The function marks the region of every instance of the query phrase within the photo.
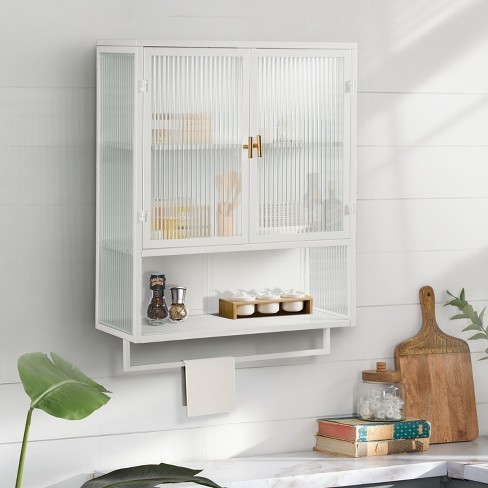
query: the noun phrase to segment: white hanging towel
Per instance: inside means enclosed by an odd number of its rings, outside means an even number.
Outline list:
[[[223,357],[217,358],[190,360],[184,360],[185,368],[186,397],[187,413],[188,417],[228,412],[234,410],[235,406],[235,362],[234,357]]]

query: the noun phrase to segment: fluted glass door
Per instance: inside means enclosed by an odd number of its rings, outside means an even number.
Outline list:
[[[341,51],[299,50],[257,50],[252,59],[251,106],[251,132],[261,136],[262,157],[252,158],[252,188],[255,188],[251,218],[252,239],[256,241],[294,240],[348,237],[347,205],[350,193],[350,134],[345,128],[350,127],[350,96],[346,83],[350,76],[351,60],[348,54]]]
[[[235,243],[247,240],[248,218],[247,202],[243,202],[243,196],[248,190],[248,166],[243,164],[242,140],[247,136],[249,116],[248,107],[248,51],[217,49],[146,49],[145,68],[148,81],[148,92],[145,107],[146,126],[151,128],[145,135],[146,152],[144,166],[145,190],[145,206],[148,212],[145,234],[145,247],[155,247]]]

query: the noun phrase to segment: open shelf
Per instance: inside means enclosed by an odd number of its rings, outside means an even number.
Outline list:
[[[142,320],[142,343],[171,341],[219,337],[246,335],[304,330],[320,329],[349,326],[351,321],[345,317],[320,311],[316,311],[309,315],[299,314],[287,316],[283,316],[244,318],[233,320],[214,315],[198,315],[190,316],[185,322],[177,324],[169,323],[158,326],[147,325],[147,320]]]

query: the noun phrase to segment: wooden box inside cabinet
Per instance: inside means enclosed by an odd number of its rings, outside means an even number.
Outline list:
[[[251,301],[241,302],[243,301],[234,301],[230,299],[219,299],[219,316],[234,320],[239,318],[260,317],[281,316],[304,314],[311,314],[313,311],[313,299],[309,296],[305,296],[302,298],[282,298],[270,300],[258,299]],[[270,304],[278,304],[279,308],[278,311],[270,313],[263,313],[258,310],[258,305],[267,305]],[[283,303],[299,303],[302,302],[303,304],[300,310],[296,311],[288,311],[283,308]],[[251,306],[254,306],[254,313],[243,315],[239,313],[239,307]]]
[[[355,300],[355,195],[356,45],[349,43],[154,42],[156,41],[100,41],[97,50],[97,291],[96,312],[97,328],[134,343],[174,341],[256,333],[348,326],[354,324]],[[233,321],[218,316],[218,297],[237,289],[284,287],[295,287],[314,297],[303,313],[261,318],[250,327],[245,319]],[[151,272],[167,273],[168,284],[187,286],[191,303],[189,319],[177,329],[174,324],[149,327],[143,312],[147,306],[147,278]],[[286,271],[291,265],[295,284],[269,283]]]

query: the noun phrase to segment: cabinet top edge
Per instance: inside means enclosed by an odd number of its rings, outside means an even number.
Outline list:
[[[298,48],[307,49],[357,49],[357,43],[353,42],[300,42],[278,41],[265,41],[261,42],[257,41],[187,41],[165,40],[122,40],[104,39],[97,41],[97,46],[114,46],[137,47],[204,47],[212,48],[216,47],[227,48],[253,48],[260,49],[275,48],[289,49]]]

